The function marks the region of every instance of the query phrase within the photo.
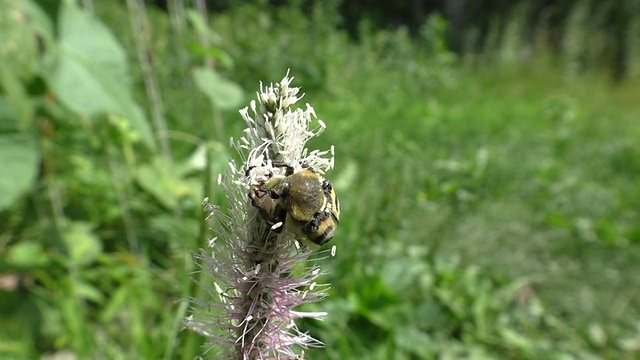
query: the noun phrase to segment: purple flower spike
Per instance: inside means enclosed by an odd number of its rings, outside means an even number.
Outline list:
[[[320,301],[324,298],[327,285],[320,285],[315,282],[322,270],[308,260],[313,251],[299,242],[291,232],[277,228],[283,224],[269,224],[253,204],[248,194],[272,174],[283,174],[283,167],[273,166],[273,162],[286,163],[296,170],[308,165],[321,174],[333,167],[333,146],[329,151],[308,150],[305,145],[309,139],[320,134],[326,126],[316,116],[312,107],[307,104],[306,109],[292,108],[303,96],[298,96],[299,88],[290,87],[292,79],[287,75],[279,82],[260,89],[257,102],[252,100],[249,107],[239,111],[248,125],[240,139],[230,141],[242,160],[240,166],[231,160],[227,174],[219,177],[218,183],[228,198],[228,209],[224,213],[216,206],[203,201],[216,237],[210,241],[210,248],[202,249],[198,257],[203,270],[213,278],[213,284],[204,284],[218,301],[211,302],[192,298],[196,310],[184,323],[186,327],[210,339],[209,349],[214,351],[216,358],[237,359],[304,359],[304,348],[324,346],[321,342],[299,330],[295,322],[299,318],[322,319],[326,312],[302,312],[295,309],[303,304]],[[314,254],[315,260],[328,254],[324,251]]]

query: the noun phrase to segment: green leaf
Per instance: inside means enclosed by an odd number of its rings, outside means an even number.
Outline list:
[[[152,130],[144,114],[134,100],[131,91],[125,52],[107,28],[94,16],[84,12],[71,1],[66,1],[61,11],[59,48],[54,58],[49,59],[47,77],[50,87],[60,101],[74,112],[91,117],[104,114],[115,114],[127,119],[133,128],[138,131],[147,145],[154,147]]]
[[[41,40],[47,44],[50,34],[51,27],[47,27],[47,20],[37,6],[26,0],[20,1],[12,1],[0,0],[0,34],[2,34],[2,41],[0,41],[0,89],[4,90],[15,115],[20,121],[22,129],[26,129],[31,123],[34,110],[26,89],[26,84],[39,69],[40,54],[38,41]]]
[[[222,143],[215,141],[211,141],[199,144],[191,155],[190,155],[185,164],[188,171],[201,171],[206,169],[207,151],[210,151],[211,171],[211,176],[215,179],[220,173],[224,172],[227,166],[230,155],[227,151],[227,148]]]
[[[26,130],[30,125],[33,118],[33,105],[24,87],[13,71],[7,65],[0,60],[0,84],[5,91],[10,104],[12,106],[13,110],[19,121],[20,129]]]
[[[204,36],[210,41],[217,43],[219,43],[222,41],[220,36],[212,30],[204,20],[202,16],[196,11],[192,9],[187,9],[185,13],[187,18],[189,22],[194,28],[199,35]]]
[[[126,59],[126,53],[108,28],[97,18],[91,14],[83,11],[72,1],[65,1],[61,10],[59,30],[60,34],[59,44],[65,51],[93,64],[97,67],[108,72],[109,77],[126,88],[130,85],[128,74],[128,65]]]
[[[4,169],[0,174],[0,210],[7,208],[31,187],[36,177],[40,156],[35,139],[28,134],[9,133],[5,134],[0,133],[0,169]]]
[[[136,179],[141,187],[168,209],[172,209],[178,206],[181,199],[187,197],[191,197],[197,201],[202,197],[201,192],[201,188],[196,181],[183,178],[186,173],[191,169],[189,164],[171,162],[161,157],[156,157],[153,163],[142,166],[138,170]]]
[[[233,109],[239,107],[242,101],[244,96],[242,88],[237,84],[224,78],[212,69],[204,68],[196,68],[193,73],[193,77],[197,87],[201,91],[206,95],[213,106],[222,110],[229,109]]]
[[[428,271],[428,265],[424,262],[412,259],[404,259],[400,260],[391,260],[382,265],[383,267],[380,276],[383,283],[393,292],[397,294],[405,292],[420,291],[418,287],[419,283],[417,280],[419,276]]]
[[[110,295],[108,301],[104,307],[100,317],[103,322],[110,322],[114,320],[123,310],[127,306],[127,301],[134,298],[130,287],[122,286]]]
[[[102,245],[98,237],[93,232],[90,224],[81,222],[73,222],[62,232],[63,239],[68,249],[71,260],[77,264],[82,265],[87,265],[92,263],[102,252]]]
[[[179,206],[182,199],[189,198],[198,203],[202,197],[202,188],[199,184],[200,179],[188,176],[206,170],[207,151],[211,152],[212,163],[210,167],[212,177],[216,178],[226,167],[229,156],[225,147],[221,143],[213,141],[200,144],[186,161],[177,162],[161,157],[154,158],[153,162],[139,167],[136,178],[138,184],[164,206],[169,209]]]
[[[514,329],[504,327],[497,328],[503,343],[511,347],[513,347],[524,353],[529,354],[533,354],[535,345],[531,339],[523,335],[519,332]]]
[[[399,324],[396,329],[395,338],[395,344],[401,349],[419,356],[422,358],[426,358],[433,357],[433,351],[436,346],[435,341],[426,333],[412,327],[403,326]]]
[[[27,0],[20,1],[21,8],[26,15],[28,22],[31,27],[43,41],[45,46],[52,45],[54,33],[52,21],[48,16],[34,1]]]
[[[105,299],[104,294],[94,285],[90,282],[86,281],[82,279],[75,279],[74,286],[75,294],[79,297],[83,299],[89,300],[95,303],[102,303]]]
[[[18,78],[25,79],[29,78],[37,68],[37,59],[38,45],[25,10],[19,1],[12,1],[0,0],[0,28],[0,34],[2,34],[2,41],[0,41],[0,63],[4,64],[12,74]]]
[[[47,265],[50,261],[50,259],[43,247],[41,243],[27,240],[26,241],[22,241],[10,247],[7,256],[7,260],[9,264],[18,268],[33,268]]]
[[[56,94],[58,99],[73,111],[82,114],[90,116],[99,115],[106,112],[111,112],[118,107],[119,98],[113,93],[121,86],[107,77],[108,72],[104,72],[98,66],[90,60],[85,59],[72,53],[61,53],[53,70],[49,77],[51,88]],[[119,99],[126,103],[127,99]]]

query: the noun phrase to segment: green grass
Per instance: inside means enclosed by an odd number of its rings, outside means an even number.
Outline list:
[[[583,351],[612,358],[619,357],[622,339],[637,337],[639,294],[635,266],[640,258],[637,223],[639,204],[636,167],[638,151],[634,144],[640,129],[634,115],[640,107],[624,100],[624,92],[597,79],[566,77],[557,68],[516,68],[459,69],[451,82],[420,95],[413,92],[414,84],[398,85],[398,99],[369,108],[366,103],[384,96],[385,86],[370,88],[350,110],[357,126],[343,143],[338,133],[333,143],[349,157],[342,162],[359,164],[352,186],[343,189],[344,219],[357,218],[354,230],[348,220],[342,231],[341,257],[355,257],[346,262],[385,280],[387,267],[396,262],[405,265],[457,259],[456,272],[465,273],[480,267],[479,282],[487,281],[493,284],[489,297],[496,296],[511,284],[519,286],[495,309],[485,309],[489,328],[485,345],[491,355],[539,358],[542,351],[577,353]],[[515,319],[514,329],[523,329],[535,351],[529,353],[511,343],[498,324],[502,318],[519,318],[529,302],[538,302],[545,312],[533,324]],[[478,335],[480,319],[474,313],[484,294],[471,292],[462,306],[465,317],[451,316],[469,333],[455,334],[463,343]],[[415,312],[438,291],[450,291],[431,284],[423,290],[428,294],[396,293],[397,300]],[[316,106],[330,119],[336,98]],[[425,266],[423,276],[437,276],[437,267]],[[395,284],[413,270],[394,275],[389,284]],[[344,268],[333,280],[341,285],[344,273],[355,270]],[[429,317],[409,328],[429,327]],[[549,331],[544,329],[547,321],[557,324]],[[406,330],[400,325],[386,336]],[[335,176],[340,184],[340,161]],[[350,291],[337,286],[336,294]],[[446,308],[449,298],[439,299]],[[391,315],[386,321],[397,323]]]
[[[304,322],[299,326],[326,343],[326,348],[305,351],[311,359],[523,359],[578,358],[634,359],[640,355],[640,279],[636,271],[640,258],[640,125],[637,80],[613,86],[595,71],[573,76],[539,56],[517,64],[497,61],[471,67],[442,48],[442,21],[433,17],[419,39],[411,39],[403,32],[375,32],[363,26],[361,40],[356,44],[334,28],[336,17],[330,8],[317,7],[306,19],[296,7],[264,11],[246,5],[212,17],[212,27],[221,36],[215,47],[227,51],[235,66],[221,69],[252,97],[260,81],[279,81],[288,68],[328,128],[311,146],[323,149],[336,145],[336,168],[326,176],[334,183],[343,208],[336,238],[337,256],[323,261],[331,288],[328,300],[307,307],[330,312],[325,322]],[[124,130],[90,126],[71,111],[49,105],[39,110],[57,124],[57,135],[41,142],[57,162],[56,173],[43,177],[24,199],[2,213],[4,267],[25,277],[22,289],[0,293],[1,313],[0,354],[4,358],[34,358],[64,350],[91,358],[191,358],[200,353],[201,338],[178,330],[183,311],[175,300],[206,291],[192,287],[192,253],[198,249],[199,198],[191,191],[200,181],[186,160],[196,146],[189,141],[173,140],[175,165],[166,165],[145,150],[133,151]],[[189,69],[201,62],[192,30],[176,42],[165,13],[149,10],[155,32],[151,43],[157,72],[170,129],[203,139],[218,139],[211,118],[224,118],[224,135],[238,137],[243,125],[235,110],[212,114],[208,103],[191,82]],[[146,100],[124,6],[100,4],[95,11],[124,45],[133,67],[135,97],[141,105]],[[101,245],[88,264],[61,250],[58,242],[70,236]],[[170,174],[158,181],[179,193],[175,198],[162,198],[166,188],[152,188],[156,182],[135,178],[139,167],[155,176],[168,168]],[[222,169],[230,154],[218,147],[214,150],[214,171]],[[61,226],[54,200],[59,192],[65,214]],[[215,185],[206,196],[221,199]],[[137,247],[130,242],[132,231],[137,236]]]

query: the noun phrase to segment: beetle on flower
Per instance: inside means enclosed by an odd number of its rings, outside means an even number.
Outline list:
[[[191,299],[197,310],[184,322],[185,326],[211,339],[209,346],[220,357],[231,359],[299,359],[304,357],[304,348],[324,345],[298,329],[295,320],[301,318],[323,318],[326,312],[304,312],[296,310],[301,304],[322,300],[327,286],[315,283],[322,270],[310,260],[326,257],[326,251],[314,252],[311,247],[301,246],[299,241],[306,239],[319,244],[325,243],[332,238],[339,218],[340,208],[332,186],[322,175],[334,165],[334,149],[309,151],[305,146],[308,140],[324,131],[326,125],[318,118],[310,104],[303,109],[293,107],[301,98],[298,88],[290,86],[293,79],[287,75],[278,83],[262,87],[257,99],[240,112],[247,125],[242,137],[232,143],[242,160],[240,164],[230,161],[228,173],[217,181],[229,200],[226,213],[205,201],[205,209],[211,213],[212,229],[216,236],[210,243],[211,248],[203,251],[198,255],[202,268],[213,277],[215,294],[221,300],[213,303],[200,299]],[[335,245],[330,252],[335,255]]]

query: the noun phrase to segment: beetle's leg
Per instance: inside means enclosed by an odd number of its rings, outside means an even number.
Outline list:
[[[294,169],[292,166],[281,160],[273,160],[272,162],[272,166],[277,167],[285,168],[285,176],[289,176],[293,174],[294,173]]]
[[[332,184],[328,181],[327,180],[323,180],[322,183],[322,189],[326,192],[331,192],[333,188],[332,189]]]

